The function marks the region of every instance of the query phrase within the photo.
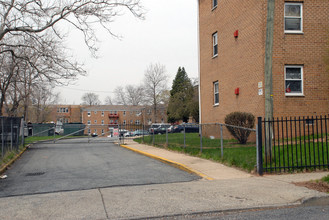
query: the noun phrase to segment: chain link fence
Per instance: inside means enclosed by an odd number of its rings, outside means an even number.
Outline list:
[[[0,120],[0,138],[1,150],[0,154],[1,154],[0,158],[3,158],[8,151],[13,151],[13,150],[17,151],[19,150],[19,146],[23,144],[24,140],[23,122],[23,118],[13,117],[2,117],[1,115]]]
[[[126,137],[122,143],[128,143],[133,141],[171,150],[177,151],[191,155],[222,162],[234,166],[240,167],[248,171],[255,170],[256,172],[257,164],[257,134],[256,129],[252,129],[217,123],[207,124],[194,125],[192,129],[190,124],[182,124],[180,129],[175,129],[174,125],[160,132],[150,126],[142,126],[142,130],[146,132],[141,136],[136,138],[136,136]],[[229,131],[229,129],[236,129],[236,132],[241,135],[248,135],[247,142],[242,144],[235,138],[232,135]]]

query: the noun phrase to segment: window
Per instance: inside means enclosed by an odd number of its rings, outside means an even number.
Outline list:
[[[88,128],[88,134],[92,133],[91,132],[90,128],[89,130]]]
[[[212,0],[212,9],[215,9],[216,8],[218,3],[217,4],[217,0]]]
[[[91,112],[89,110],[87,113],[88,117],[92,116],[91,115]]]
[[[102,134],[103,136],[104,134],[104,129],[101,130]]]
[[[133,124],[133,120],[130,120],[130,124]]]
[[[126,125],[126,120],[124,120],[123,123],[123,125]]]
[[[150,109],[148,109],[147,113],[149,116],[152,112],[152,110]]]
[[[290,96],[303,95],[303,67],[301,66],[285,66],[285,92],[286,96]]]
[[[218,54],[218,39],[217,32],[216,32],[212,35],[213,45],[213,57],[216,57]]]
[[[103,121],[102,119],[101,124],[104,125],[104,120]]]
[[[123,115],[125,116],[126,115],[126,111],[123,111]]]
[[[303,7],[302,3],[285,3],[284,15],[285,29],[285,33],[302,33],[302,5]]]
[[[97,124],[97,120],[94,120],[94,124]]]
[[[68,112],[68,108],[65,108],[66,112],[67,114]]]
[[[87,123],[89,126],[91,123],[91,121],[89,119]]]
[[[104,117],[104,111],[102,111],[101,114],[102,117]]]
[[[135,123],[136,125],[140,125],[140,120],[136,120]]]
[[[97,114],[97,111],[94,111],[94,114]]]
[[[214,82],[214,105],[219,105],[219,86],[218,81],[216,82]]]

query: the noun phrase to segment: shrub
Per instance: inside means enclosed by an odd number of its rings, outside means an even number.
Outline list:
[[[225,117],[225,124],[230,125],[232,125],[247,128],[254,128],[255,118],[251,113],[241,112],[232,112]],[[242,144],[246,144],[249,136],[251,132],[250,130],[246,130],[244,129],[227,126],[227,128],[232,135],[233,136]]]

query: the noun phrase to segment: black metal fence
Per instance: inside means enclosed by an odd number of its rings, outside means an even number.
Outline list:
[[[327,116],[319,117],[278,118],[269,120],[262,120],[262,118],[258,118],[258,142],[260,143],[258,146],[258,153],[259,173],[268,172],[266,173],[277,172],[290,172],[296,170],[304,170],[329,169],[329,146],[328,139],[329,134],[328,125],[329,119]]]
[[[21,127],[23,120],[22,118],[14,117],[2,117],[1,115],[0,120],[0,141],[1,147],[0,158],[3,158],[7,151],[16,150],[18,150],[23,141],[24,135],[22,130]]]

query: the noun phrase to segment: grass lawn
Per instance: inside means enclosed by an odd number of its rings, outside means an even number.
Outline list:
[[[166,135],[154,135],[154,141],[152,136],[144,136],[144,143],[152,146],[153,140],[156,147],[166,148],[172,150],[207,159],[220,162],[228,165],[237,167],[249,172],[255,169],[256,161],[256,143],[249,143],[245,145],[239,144],[236,140],[232,139],[228,140],[224,140],[223,154],[223,158],[221,158],[221,146],[220,139],[212,139],[203,137],[202,142],[202,153],[200,146],[200,138],[198,133],[187,133],[185,139],[185,148],[184,145],[184,134],[178,133],[168,134],[168,146],[166,146]],[[134,140],[140,143],[143,141],[143,138],[138,138]]]
[[[317,168],[323,168],[328,167],[329,161],[329,156],[328,147],[322,142],[311,142],[305,143],[297,142],[295,143],[283,145],[273,147],[272,157],[269,161],[264,160],[264,167],[270,168],[278,167],[282,167],[285,171],[289,171],[293,170],[286,167],[293,167],[298,170],[303,170],[306,165],[309,170],[314,170]],[[319,165],[328,165],[323,167]]]

